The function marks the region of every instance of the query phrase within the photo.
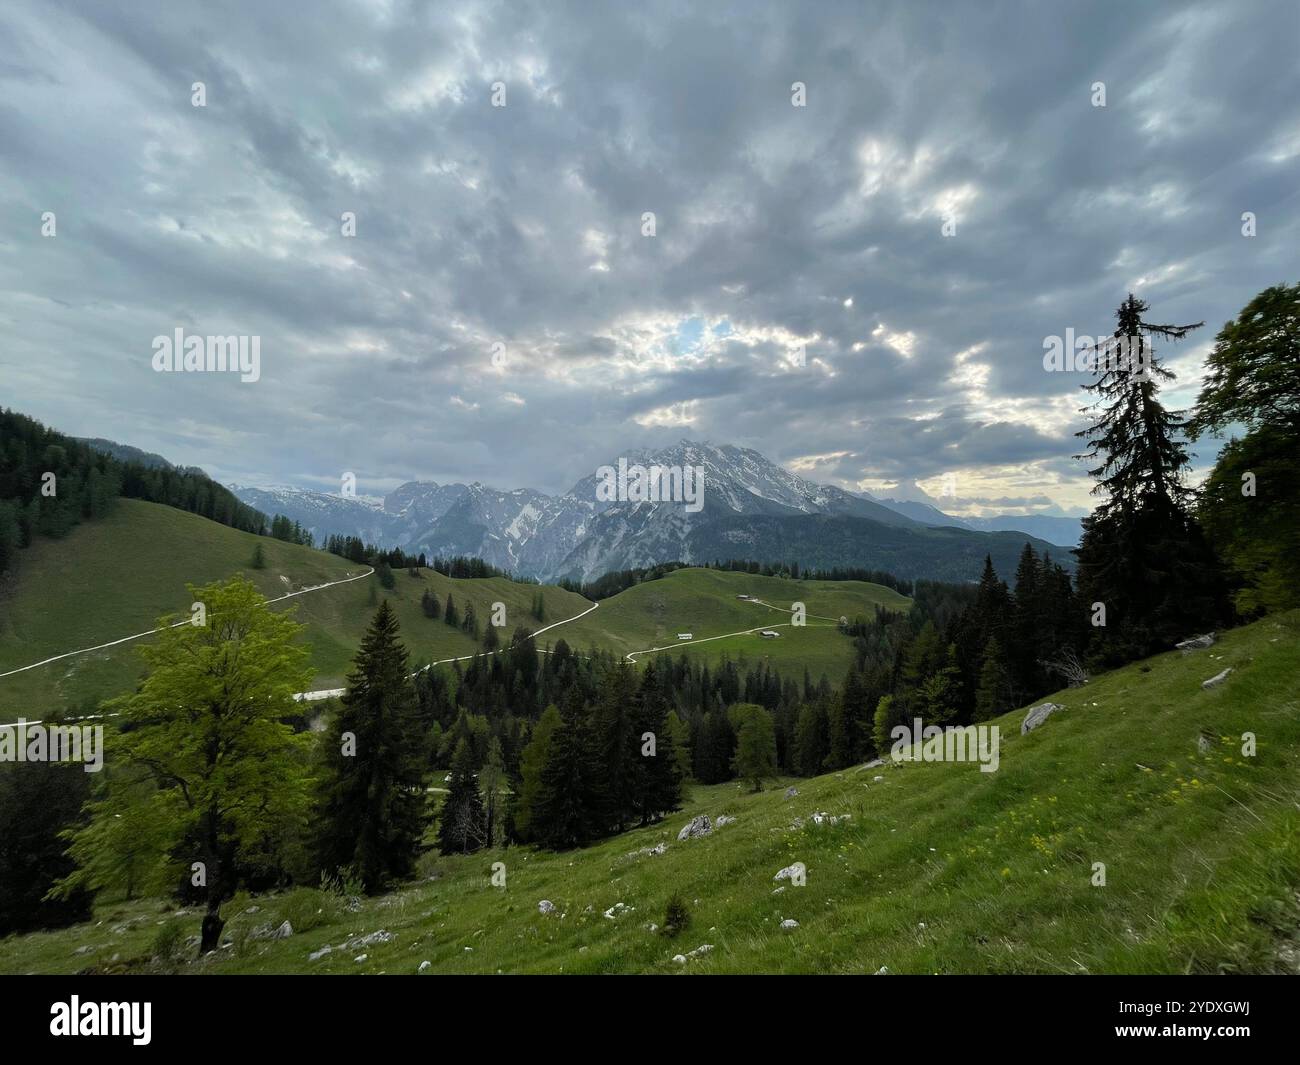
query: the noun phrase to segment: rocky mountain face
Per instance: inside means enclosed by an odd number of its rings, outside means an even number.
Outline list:
[[[287,488],[230,487],[240,499],[270,515],[282,513],[309,529],[319,542],[331,534],[356,535],[370,542],[433,555],[472,555],[515,574],[551,581],[566,577],[587,581],[607,572],[673,560],[700,562],[719,557],[746,557],[794,560],[806,564],[883,565],[884,559],[907,560],[908,575],[975,578],[983,559],[983,534],[959,527],[946,536],[931,536],[936,519],[918,521],[880,501],[804,479],[749,449],[684,440],[669,448],[630,452],[579,481],[564,495],[550,496],[528,489],[500,491],[481,484],[405,483],[382,499],[351,497]],[[702,469],[702,494],[662,502],[663,491],[644,499],[634,487],[638,468]],[[835,548],[816,542],[829,535]],[[616,477],[621,464],[625,472],[622,486]]]

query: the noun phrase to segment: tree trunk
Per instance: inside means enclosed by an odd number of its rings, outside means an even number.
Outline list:
[[[220,937],[225,923],[219,915],[219,904],[215,898],[210,896],[207,910],[202,923],[201,932],[200,955],[205,954],[218,948],[220,944]]]

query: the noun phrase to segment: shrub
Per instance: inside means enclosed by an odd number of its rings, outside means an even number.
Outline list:
[[[669,937],[675,936],[688,928],[691,920],[689,909],[684,898],[678,893],[674,893],[669,899],[666,906],[664,920],[661,930],[662,934]]]

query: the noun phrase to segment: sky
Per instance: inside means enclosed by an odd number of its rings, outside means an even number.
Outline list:
[[[370,495],[416,478],[558,492],[627,451],[689,438],[751,447],[812,480],[902,497],[925,489],[952,513],[1081,513],[1091,507],[1086,463],[1076,460],[1086,373],[1044,370],[1045,338],[1110,333],[1115,308],[1130,290],[1150,303],[1153,321],[1207,325],[1157,354],[1179,377],[1163,397],[1173,408],[1191,405],[1214,334],[1264,286],[1296,280],[1300,243],[1300,6],[1292,2],[1138,3],[408,3],[398,0],[100,3],[6,0],[0,25],[0,402],[74,435],[111,437],[241,484],[290,484],[336,492],[345,471]],[[259,337],[261,376],[154,370],[155,337],[185,335]],[[1218,445],[1195,445],[1202,476]]]

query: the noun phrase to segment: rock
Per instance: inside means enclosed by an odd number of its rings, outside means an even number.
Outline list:
[[[873,777],[873,782],[880,782],[886,779],[882,776],[878,775]]]
[[[354,963],[363,963],[368,959],[368,955],[363,953],[359,955],[354,958]]]
[[[78,948],[73,952],[74,956],[79,956],[91,953],[95,948],[91,945],[87,945]]]
[[[781,869],[773,878],[775,880],[794,880],[796,876],[802,873],[806,873],[806,868],[801,862],[797,862]]]
[[[667,843],[662,842],[647,851],[650,856],[656,856],[664,854],[667,848]]]
[[[645,927],[648,932],[653,933],[657,931],[659,927],[656,923],[650,921]]]
[[[549,914],[554,912],[556,907],[550,900],[544,899],[538,902],[538,909],[540,914]]]
[[[687,960],[684,954],[677,954],[672,959],[675,963],[680,964],[685,964]]]
[[[340,949],[348,950],[386,943],[395,938],[395,934],[382,929],[372,933],[354,936],[346,940],[340,945]]]
[[[875,975],[889,975],[890,971],[884,965],[879,969],[878,969]]]
[[[1022,722],[1021,729],[1021,735],[1025,734],[1039,727],[1050,716],[1056,712],[1065,709],[1062,705],[1048,702],[1041,704],[1029,710]]]
[[[734,816],[720,815],[714,823],[714,828],[720,828],[737,820]]]
[[[255,914],[260,912],[260,907],[256,905],[251,905],[243,912],[246,914]]]
[[[704,944],[692,951],[687,953],[686,958],[692,958],[702,956],[712,951],[714,945],[710,944]]]
[[[419,965],[417,971],[418,973],[422,973],[428,970],[431,966],[431,962],[428,960],[423,960]]]
[[[310,961],[315,961],[332,952],[335,948],[331,945],[327,945],[322,948],[309,954],[307,959]]]
[[[603,916],[607,919],[613,920],[620,916],[626,912],[632,912],[636,908],[627,906],[621,902],[617,902],[610,908],[604,912]]]
[[[1199,734],[1197,738],[1197,748],[1199,753],[1206,754],[1210,752],[1213,748],[1213,743],[1210,738],[1203,734]]]
[[[791,786],[786,789],[784,795],[785,799],[790,799],[795,797],[799,794],[797,788]]]
[[[349,896],[346,900],[344,906],[345,911],[349,913],[355,913],[360,911],[362,904],[361,898],[357,896]]]
[[[781,885],[774,889],[773,888],[772,894],[778,894],[783,892],[787,889],[785,885]]]
[[[1202,683],[1202,688],[1206,690],[1210,690],[1219,686],[1225,682],[1227,678],[1234,670],[1230,667]]]
[[[799,923],[793,919],[785,919],[780,924],[781,929],[786,930],[792,930],[799,927]]]
[[[1214,633],[1209,633],[1189,638],[1175,645],[1184,655],[1213,646],[1216,642],[1216,637]]]
[[[708,815],[699,815],[691,820],[679,833],[677,837],[679,841],[706,836],[712,832],[712,825]]]
[[[271,934],[270,939],[283,939],[288,938],[293,935],[293,930],[290,922],[286,920]]]

